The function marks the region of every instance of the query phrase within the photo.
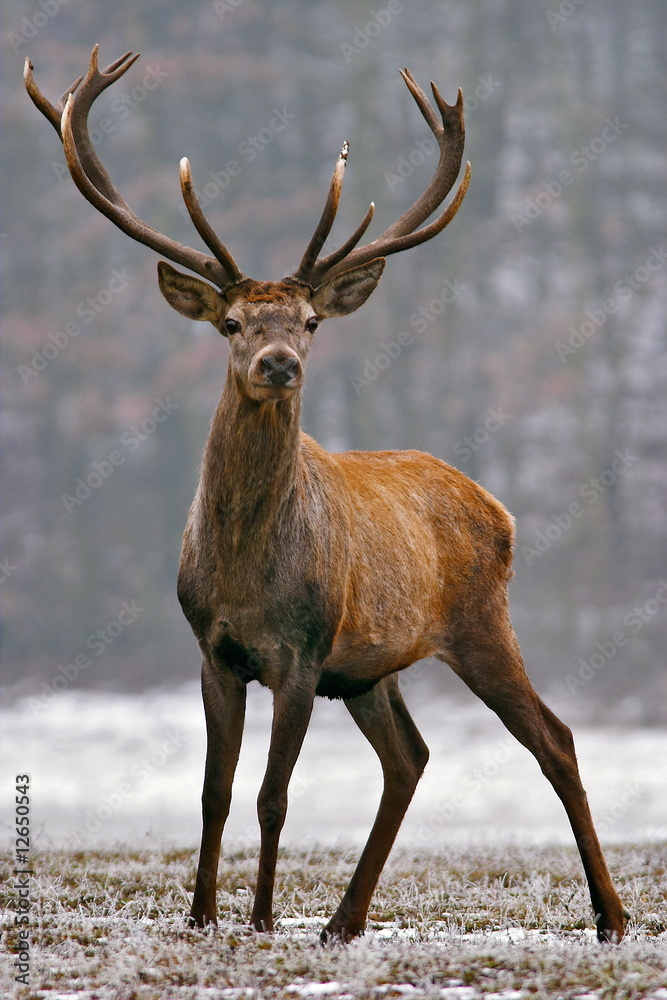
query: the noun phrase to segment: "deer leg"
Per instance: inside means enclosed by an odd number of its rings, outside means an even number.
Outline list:
[[[398,677],[395,673],[381,681],[369,693],[346,700],[346,705],[352,716],[377,753],[383,769],[384,787],[377,815],[367,842],[346,892],[336,912],[322,932],[321,940],[336,937],[346,940],[360,934],[365,926],[368,908],[379,877],[429,756],[429,752],[408,711],[399,690]]]
[[[203,829],[194,896],[189,918],[191,924],[202,927],[209,923],[217,924],[216,897],[217,874],[222,831],[229,812],[232,784],[240,750],[245,714],[246,687],[230,670],[218,670],[205,661],[202,668],[202,688],[207,730],[207,749],[202,800]]]
[[[311,679],[305,671],[297,677],[290,677],[274,693],[274,711],[267,766],[257,803],[261,840],[257,883],[251,921],[257,931],[273,931],[272,903],[279,839],[286,815],[288,784],[305,736],[312,711],[317,677],[314,671]]]
[[[515,636],[507,618],[501,630],[489,625],[456,649],[455,656],[447,661],[465,682],[499,717],[515,738],[531,751],[563,803],[571,825],[587,878],[594,912],[598,938],[602,941],[620,941],[624,932],[624,908],[613,886],[594,826],[587,800],[580,778],[572,733],[539,698],[527,677]]]

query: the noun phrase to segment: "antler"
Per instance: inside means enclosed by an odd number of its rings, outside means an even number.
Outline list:
[[[94,150],[88,130],[88,114],[95,99],[130,68],[140,54],[126,53],[101,72],[98,67],[98,45],[92,49],[87,76],[78,78],[65,92],[55,107],[44,97],[33,79],[33,64],[26,58],[24,77],[27,91],[36,106],[52,124],[62,141],[71,176],[84,197],[126,234],[216,284],[223,289],[245,277],[206,219],[195,192],[188,160],[183,158],[180,165],[180,179],[183,198],[196,229],[214,256],[210,256],[169,238],[140,219],[122,198]],[[372,202],[364,219],[349,239],[326,258],[317,258],[331,230],[338,206],[349,147],[345,142],[336,165],[322,216],[293,278],[316,288],[323,280],[376,258],[398,252],[426,241],[442,231],[455,215],[467,190],[470,177],[469,163],[453,200],[437,219],[420,229],[421,225],[442,203],[452,188],[460,168],[464,144],[463,99],[460,89],[456,105],[447,105],[433,82],[431,86],[442,121],[408,69],[401,74],[435,137],[440,150],[439,162],[431,182],[418,201],[373,242],[357,247],[373,217],[374,206]]]
[[[375,208],[372,203],[364,220],[352,236],[338,249],[323,259],[316,259],[331,229],[337,209],[348,151],[348,143],[344,145],[335,169],[323,214],[299,266],[292,277],[316,287],[324,280],[376,258],[404,250],[429,240],[443,230],[455,215],[466,193],[471,175],[470,162],[466,164],[464,175],[453,200],[440,216],[422,229],[418,228],[442,203],[452,188],[460,169],[464,145],[463,96],[459,89],[456,105],[450,105],[445,102],[435,84],[431,83],[434,98],[441,115],[441,123],[427,96],[407,68],[400,72],[424,118],[434,134],[440,150],[439,162],[431,182],[420,198],[376,240],[361,247],[354,248],[370,223]]]
[[[98,69],[98,44],[92,50],[86,78],[79,77],[65,92],[55,108],[42,94],[33,78],[33,64],[26,58],[24,78],[27,91],[36,106],[52,124],[62,140],[68,167],[73,180],[85,198],[127,235],[216,284],[222,289],[244,278],[233,258],[215,234],[204,215],[193,188],[189,164],[185,157],[180,163],[180,177],[182,194],[190,216],[201,237],[213,253],[213,257],[186,246],[164,235],[139,218],[127,204],[117,190],[94,150],[88,131],[87,119],[92,104],[101,93],[124,74],[140,55],[128,52],[102,71]]]

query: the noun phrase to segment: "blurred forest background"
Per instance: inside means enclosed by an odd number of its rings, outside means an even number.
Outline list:
[[[71,685],[134,691],[197,676],[199,653],[177,603],[175,586],[180,542],[209,422],[224,381],[227,345],[210,327],[185,321],[169,308],[156,287],[156,255],[123,236],[84,201],[66,173],[61,145],[22,89],[23,61],[30,56],[39,86],[54,101],[85,70],[93,43],[100,42],[102,67],[130,48],[144,54],[94,108],[90,118],[99,154],[131,207],[157,228],[191,246],[201,245],[181,206],[177,162],[187,153],[208,216],[247,274],[275,280],[295,267],[318,219],[333,165],[344,138],[352,145],[334,245],[345,239],[374,199],[373,239],[426,187],[437,161],[430,134],[397,72],[407,64],[424,87],[433,78],[450,102],[463,87],[472,185],[455,222],[434,242],[389,259],[383,283],[358,315],[326,323],[316,335],[305,391],[304,428],[330,450],[417,447],[456,465],[499,497],[517,518],[516,574],[511,589],[513,617],[530,674],[540,692],[600,717],[655,723],[666,718],[667,577],[666,200],[667,6],[660,0],[428,0],[141,2],[40,0],[2,4],[3,303],[2,436],[2,675],[8,695],[41,695]],[[443,684],[460,689],[439,666],[419,681],[424,694]]]

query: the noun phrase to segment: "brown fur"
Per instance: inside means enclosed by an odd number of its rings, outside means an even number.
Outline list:
[[[241,326],[231,335],[228,375],[205,450],[200,484],[185,531],[178,594],[203,653],[203,687],[209,738],[203,800],[204,832],[191,918],[200,925],[216,920],[215,881],[220,844],[242,732],[245,691],[250,680],[258,680],[274,692],[274,720],[267,769],[257,805],[262,838],[253,923],[258,930],[272,928],[271,906],[279,834],[286,814],[288,781],[305,733],[315,695],[341,698],[381,759],[386,784],[376,821],[349,888],[322,935],[348,938],[362,932],[371,895],[429,754],[398,691],[397,673],[421,657],[435,656],[448,663],[501,718],[513,734],[532,751],[566,806],[589,880],[601,939],[622,937],[624,918],[598,843],[578,773],[571,733],[539,700],[528,681],[509,618],[506,589],[511,573],[514,521],[498,501],[465,475],[434,457],[417,451],[329,454],[300,429],[300,396],[310,343],[302,331],[310,316],[343,308],[338,287],[309,292],[301,286],[252,282],[248,279],[225,294],[198,289],[208,304],[209,319],[224,333],[229,317]],[[258,360],[267,355],[297,357],[299,365],[293,390],[258,386]],[[161,287],[171,304],[191,316],[199,282],[162,265]],[[352,311],[368,293],[368,274],[344,279],[345,311]]]
[[[384,268],[384,257],[430,239],[451,222],[468,188],[470,163],[452,201],[434,221],[422,226],[444,202],[458,177],[464,145],[463,95],[450,107],[432,84],[437,112],[408,69],[401,73],[441,151],[436,173],[421,197],[375,241],[357,246],[371,219],[373,206],[349,240],[326,258],[318,258],[334,222],[348,150],[346,142],[337,161],[323,214],[295,274],[281,282],[257,282],[245,277],[202,215],[187,160],[181,161],[181,186],[187,210],[213,257],[184,246],[150,228],[128,209],[100,162],[87,131],[87,115],[94,100],[137,59],[129,52],[100,72],[96,45],[85,78],[73,84],[55,108],[38,90],[27,59],[24,74],[28,94],[62,137],[71,174],[82,194],[124,232],[205,278],[204,282],[159,263],[160,288],[172,306],[188,318],[208,320],[231,340],[228,375],[206,448],[200,483],[185,531],[178,594],[203,653],[202,684],[208,739],[202,806],[203,832],[191,918],[197,926],[216,921],[216,881],[220,847],[242,735],[247,684],[255,678],[273,690],[274,714],[267,768],[258,799],[261,845],[252,923],[259,931],[272,929],[272,899],[279,838],[287,807],[287,789],[317,694],[341,698],[380,758],[385,785],[377,817],[347,891],[322,935],[346,939],[362,932],[372,893],[429,754],[398,691],[398,672],[420,657],[434,655],[446,661],[534,755],[566,807],[587,876],[600,939],[621,939],[625,914],[607,870],[579,777],[571,733],[538,698],[527,679],[506,606],[514,526],[508,513],[486,491],[441,461],[418,452],[328,454],[299,430],[300,397],[312,335],[319,319],[353,313],[375,289]]]

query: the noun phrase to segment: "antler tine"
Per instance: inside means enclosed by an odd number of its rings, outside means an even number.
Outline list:
[[[414,76],[409,69],[406,67],[398,71],[408,87],[423,116],[434,133],[441,129],[441,125],[431,105],[425,92],[417,82]],[[435,85],[431,80],[431,86],[435,94],[437,90]]]
[[[319,253],[331,230],[336,214],[340,197],[346,164],[349,151],[349,143],[345,140],[335,166],[324,209],[314,233],[307,247],[299,266],[293,276],[298,280],[307,281]]]
[[[463,122],[463,93],[459,87],[456,104],[447,104],[435,84],[431,82],[434,97],[443,120],[439,121],[428,98],[407,68],[401,74],[426,122],[436,138],[440,152],[440,158],[431,182],[422,195],[380,238],[410,233],[424,222],[446,198],[453,186],[460,168],[465,140],[465,128]]]
[[[98,65],[99,46],[95,45],[91,53],[88,70],[74,97],[72,112],[72,130],[79,148],[79,157],[86,173],[96,188],[101,191],[109,201],[127,207],[97,155],[88,134],[87,119],[92,104],[103,91],[123,75],[139,57],[140,53],[127,52],[100,73]],[[68,101],[72,94],[66,97]]]
[[[360,249],[364,254],[364,260],[345,264],[345,269],[379,256],[385,256],[408,249],[427,241],[442,231],[454,217],[458,210],[467,191],[471,177],[471,164],[467,160],[463,176],[452,201],[438,218],[428,225],[416,231],[393,237],[390,243],[379,245],[382,238]]]
[[[42,93],[35,82],[33,74],[34,66],[26,56],[24,67],[24,81],[26,89],[31,99],[40,112],[50,121],[61,139],[61,118],[67,98],[77,89],[83,78],[81,75],[64,93],[60,99],[57,106],[52,105]]]
[[[62,120],[63,142],[67,164],[74,183],[89,202],[130,237],[164,255],[223,287],[230,283],[229,278],[218,261],[165,236],[139,218],[115,191],[115,199],[108,198],[105,193],[97,188],[84,168],[73,133],[72,122],[74,110],[74,97],[70,96],[66,104]]]
[[[460,169],[465,137],[463,118],[463,95],[459,88],[456,103],[451,105],[444,101],[435,84],[431,83],[433,94],[441,114],[440,122],[426,94],[416,82],[407,67],[401,74],[424,118],[436,138],[440,151],[439,162],[431,182],[418,201],[387,229],[378,240],[402,236],[413,231],[440,205],[451,189]]]
[[[233,257],[222,243],[206,219],[193,187],[190,164],[187,158],[183,157],[180,162],[180,179],[182,195],[187,209],[191,219],[200,236],[234,282],[242,280],[244,276],[238,267]]]
[[[37,86],[33,76],[34,67],[30,60],[26,58],[24,68],[24,77],[25,85],[29,95],[37,107],[53,125],[61,138],[61,119],[68,97],[75,92],[83,80],[84,76],[79,76],[62,95],[55,107],[45,97]],[[94,76],[98,76],[104,82],[97,92],[98,93],[124,73],[139,56],[139,52],[118,73],[114,72],[133,54],[129,51],[111,64],[99,75],[97,57],[99,46],[95,45],[92,51],[85,83],[89,83]]]
[[[133,212],[117,190],[94,150],[88,130],[88,114],[95,98],[126,72],[140,55],[127,52],[101,72],[98,67],[98,45],[92,51],[86,76],[76,81],[65,93],[60,101],[61,109],[55,108],[41,93],[34,80],[32,64],[27,59],[24,74],[26,87],[33,102],[55,127],[61,137],[69,170],[76,185],[87,200],[127,235],[211,281],[223,289],[242,276],[232,257],[217,239],[204,218],[194,194],[186,203],[197,228],[206,232],[205,240],[216,256],[212,257],[173,240],[151,227]]]
[[[439,117],[425,93],[406,67],[400,72],[422,115],[434,135],[440,151],[439,160],[433,178],[419,199],[374,241],[361,247],[354,248],[371,219],[368,215],[354,235],[338,250],[324,259],[308,261],[305,257],[296,276],[316,287],[326,278],[331,278],[342,272],[381,256],[392,254],[426,241],[442,231],[455,215],[467,190],[471,174],[469,162],[453,200],[437,219],[420,230],[422,224],[443,202],[453,187],[461,165],[465,134],[463,119],[463,95],[459,88],[456,104],[450,105],[444,100],[435,84],[431,83],[433,98],[440,113]]]
[[[365,217],[355,231],[345,243],[337,250],[318,262],[312,273],[315,274],[321,271],[324,273],[349,254],[351,250],[355,247],[366,231],[374,215],[375,206],[372,201]]]
[[[114,78],[114,80],[123,74],[139,57],[140,53],[133,54],[131,50],[129,50],[106,67],[101,73],[105,78],[116,72],[126,60],[131,59]],[[97,64],[97,56],[99,52],[99,46],[95,45],[93,49],[95,56],[96,66]]]

